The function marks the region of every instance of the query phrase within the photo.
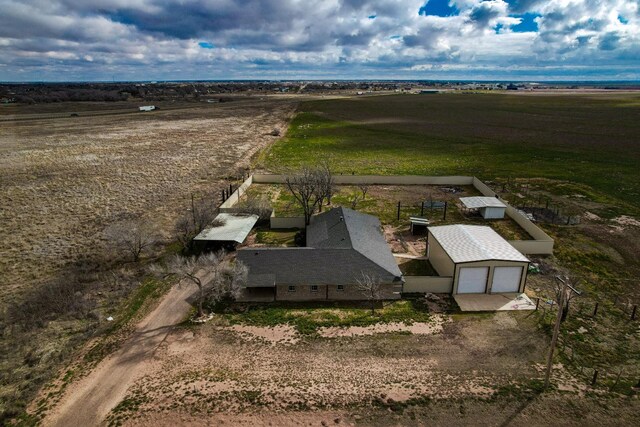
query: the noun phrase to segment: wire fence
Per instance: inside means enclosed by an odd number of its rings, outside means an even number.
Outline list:
[[[531,192],[529,183],[517,183],[513,181],[500,182],[485,182],[490,187],[512,206],[519,210],[532,221],[561,225],[578,225],[585,214],[586,210],[574,204],[562,204],[555,201],[550,197],[537,192]]]
[[[622,332],[606,332],[590,330],[582,326],[576,330],[567,331],[559,337],[558,352],[561,358],[583,385],[619,393],[627,394],[640,390],[640,364],[628,348],[628,340],[635,339]],[[608,300],[593,298],[581,301],[570,301],[567,319],[574,317],[596,326],[600,322],[607,324],[610,329],[616,323],[619,328],[637,329],[638,314],[638,300],[628,295],[620,294]],[[542,297],[534,299],[542,328],[552,328],[557,316],[557,304],[553,298]],[[583,336],[586,332],[593,335],[594,340],[604,346],[603,351],[607,354],[612,354],[613,360],[595,355],[584,345]]]

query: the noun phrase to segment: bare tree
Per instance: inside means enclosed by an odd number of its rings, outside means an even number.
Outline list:
[[[263,195],[259,197],[253,197],[249,198],[238,205],[238,211],[242,213],[256,214],[259,218],[258,222],[263,223],[269,221],[270,217],[272,213],[273,209],[267,197]]]
[[[131,220],[117,223],[107,228],[105,232],[106,236],[114,245],[118,249],[127,252],[131,257],[134,262],[139,261],[141,255],[144,250],[154,245],[158,240],[158,236],[156,230],[147,223],[140,220]]]
[[[331,203],[331,199],[334,193],[335,185],[332,173],[330,167],[329,161],[325,159],[319,162],[319,166],[316,168],[316,172],[318,185],[319,196],[321,200],[319,206],[321,211],[324,202],[326,201],[329,206]]]
[[[175,234],[177,239],[185,249],[191,249],[193,238],[195,237],[208,226],[214,226],[214,220],[217,214],[217,209],[210,201],[204,200],[195,201],[192,194],[191,201],[191,207],[177,220],[175,227]]]
[[[242,287],[246,282],[248,274],[248,268],[241,262],[237,260],[234,262],[226,261],[220,264],[212,280],[212,284],[207,293],[207,298],[211,304],[215,304],[226,299],[236,299],[238,296]]]
[[[369,189],[369,185],[367,184],[359,184],[358,187],[360,190],[362,194],[362,200],[364,200],[366,199],[366,195]]]
[[[375,314],[375,307],[377,302],[383,299],[383,286],[378,277],[369,274],[363,271],[361,274],[361,278],[357,279],[358,289],[366,299],[370,302],[371,312],[373,314]]]
[[[204,315],[203,303],[208,298],[215,303],[227,297],[232,298],[237,297],[242,283],[246,281],[247,269],[242,263],[238,262],[232,264],[224,259],[225,253],[221,251],[216,253],[210,253],[199,256],[184,257],[176,254],[165,267],[153,266],[152,273],[165,278],[172,277],[180,281],[186,281],[198,287],[197,310],[199,318]]]
[[[287,187],[303,210],[305,221],[305,225],[309,225],[311,216],[315,213],[316,209],[320,209],[325,201],[330,202],[334,189],[334,181],[327,162],[323,162],[320,166],[315,168],[303,167],[299,174],[287,177],[285,181]]]
[[[362,195],[361,194],[356,192],[356,193],[353,194],[351,201],[351,209],[355,210],[357,206],[357,205],[362,199],[361,200]]]

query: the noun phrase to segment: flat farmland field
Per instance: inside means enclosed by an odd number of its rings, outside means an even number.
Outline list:
[[[103,231],[111,223],[127,217],[141,217],[153,224],[168,237],[179,213],[189,206],[189,195],[216,194],[222,177],[233,173],[240,161],[247,163],[250,156],[276,138],[269,135],[274,127],[284,127],[293,107],[288,103],[272,104],[257,101],[253,104],[244,102],[241,107],[227,104],[181,110],[98,117],[73,117],[61,119],[3,122],[0,127],[0,177],[2,184],[0,195],[0,251],[3,255],[0,260],[3,282],[0,288],[0,301],[5,301],[22,289],[32,286],[61,267],[82,257],[90,257],[101,249],[104,243]]]
[[[599,199],[616,199],[637,212],[640,207],[640,95],[631,93],[598,95],[527,95],[442,93],[430,95],[402,95],[308,102],[302,104],[299,115],[294,119],[287,137],[273,146],[262,158],[265,166],[274,171],[293,169],[313,158],[329,157],[337,172],[367,174],[475,175],[483,179],[530,177],[569,181],[582,187],[579,191],[596,194]]]

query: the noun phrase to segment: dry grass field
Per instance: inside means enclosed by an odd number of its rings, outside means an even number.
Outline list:
[[[0,253],[0,270],[4,279],[0,290],[0,301],[6,302],[22,290],[35,285],[61,267],[82,257],[89,258],[101,252],[104,244],[103,232],[110,223],[130,216],[141,217],[155,225],[168,236],[178,214],[188,206],[191,192],[197,195],[211,194],[219,188],[221,177],[232,174],[240,161],[275,139],[268,134],[275,127],[285,128],[293,107],[286,103],[256,102],[235,107],[232,103],[184,110],[101,117],[59,119],[3,123],[0,129],[0,177],[2,184],[0,197]]]
[[[47,114],[50,109],[25,108],[26,120],[0,122],[0,306],[0,417],[0,425],[7,417],[20,416],[38,388],[52,376],[60,365],[67,362],[75,349],[100,333],[118,331],[140,313],[151,296],[158,299],[166,289],[144,280],[144,266],[127,263],[122,253],[116,253],[104,234],[108,226],[122,220],[140,218],[155,228],[164,239],[155,248],[154,254],[162,253],[171,242],[175,221],[190,207],[191,195],[217,204],[226,176],[235,175],[239,165],[248,165],[250,156],[277,138],[269,134],[275,128],[285,129],[295,107],[295,102],[245,99],[221,104],[190,105],[180,109],[163,109],[153,112],[83,117],[83,112],[101,111],[102,104],[62,104],[55,110],[66,117],[53,119],[32,119],[33,115]],[[75,296],[62,297],[55,293],[38,295],[36,290],[48,288],[50,280],[72,283],[71,273],[81,281]],[[46,315],[46,319],[28,318],[25,326],[12,322],[9,310],[31,300],[31,309]],[[48,298],[58,298],[63,306],[62,312],[50,313],[45,306]],[[117,324],[108,325],[107,316],[114,316]],[[79,112],[80,117],[71,117],[69,112]],[[12,115],[21,112],[12,106]],[[109,351],[99,351],[98,359]]]

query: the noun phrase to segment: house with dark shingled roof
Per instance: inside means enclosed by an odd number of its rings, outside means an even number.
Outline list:
[[[278,300],[301,301],[324,300],[364,300],[364,296],[358,288],[358,281],[364,273],[376,278],[383,285],[384,291],[383,299],[399,299],[403,281],[402,274],[382,234],[380,221],[376,217],[346,208],[340,207],[313,216],[307,230],[307,246],[294,248],[249,248],[238,250],[236,258],[248,267],[248,277],[240,299],[247,301],[269,301]]]

